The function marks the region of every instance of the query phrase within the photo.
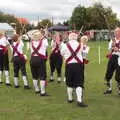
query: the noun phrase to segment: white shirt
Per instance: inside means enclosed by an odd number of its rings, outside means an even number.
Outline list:
[[[113,41],[111,39],[108,45],[108,50],[112,50],[112,45]]]
[[[54,49],[55,49],[57,44],[56,45],[56,41],[52,40],[51,43],[52,52]],[[57,50],[59,50],[60,50],[59,45]],[[59,43],[62,44],[62,43],[63,42]],[[55,51],[57,52],[59,51]]]
[[[9,42],[6,38],[7,37],[2,37],[0,40],[0,45],[5,46],[5,47],[11,44]],[[0,49],[2,49],[1,47]]]
[[[71,53],[67,46],[67,44],[63,43],[61,43],[60,49],[61,55],[65,58],[65,62],[71,55]],[[68,42],[74,51],[76,50],[79,44],[76,40],[71,40]],[[82,52],[83,48],[83,44],[81,44],[81,47],[77,54],[77,56],[81,61],[82,63],[83,61]],[[74,57],[71,61],[70,60],[68,64],[73,63],[78,63],[76,59]]]
[[[24,45],[22,41],[20,41],[18,47],[17,46],[17,51],[22,54],[23,54],[23,49]],[[17,42],[13,42],[13,46],[16,46]],[[18,56],[19,55],[15,52],[14,56]]]
[[[45,37],[42,41],[42,43],[41,47],[38,51],[39,53],[45,56],[46,56],[46,52],[48,45],[48,41]],[[34,51],[32,47],[32,42],[33,44],[33,45],[36,49],[37,48],[40,42],[39,40],[37,41],[35,41],[33,40],[30,45],[31,53],[35,52]],[[36,53],[34,56],[38,56]]]
[[[112,50],[112,46],[113,42],[112,39],[109,43],[108,48],[110,50]],[[112,52],[113,55],[119,55],[120,53],[120,52]],[[115,43],[119,43],[119,40],[115,40]]]
[[[82,54],[83,58],[86,58],[88,53],[90,49],[90,47],[86,45],[83,46]]]
[[[56,47],[56,42],[53,40],[51,40],[51,44],[52,52]]]

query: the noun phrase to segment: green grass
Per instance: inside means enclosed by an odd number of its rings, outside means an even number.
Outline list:
[[[20,81],[19,81],[21,86],[18,90],[13,87],[13,69],[11,64],[11,75],[12,87],[9,88],[4,85],[0,85],[0,120],[114,120],[112,119],[119,120],[120,118],[119,114],[120,110],[120,96],[117,95],[116,88],[116,84],[114,80],[113,83],[113,93],[110,95],[103,95],[104,89],[105,91],[104,79],[105,69],[106,71],[107,60],[105,56],[107,52],[107,42],[90,42],[89,44],[91,48],[90,50],[89,57],[90,62],[87,66],[86,64],[85,73],[85,93],[84,98],[86,103],[88,103],[89,107],[84,109],[76,106],[76,102],[69,104],[65,101],[67,100],[66,89],[65,83],[63,82],[59,84],[58,85],[56,81],[52,83],[48,83],[47,90],[47,92],[52,96],[48,97],[39,97],[41,96],[35,94],[34,91],[32,84],[32,79],[29,64],[27,64],[28,78],[32,89],[28,90],[24,90],[23,87],[23,82],[20,76]],[[99,66],[98,61],[98,48],[99,44],[101,47],[101,63]],[[48,80],[49,78],[49,65],[48,67]],[[64,67],[63,70],[64,72]]]

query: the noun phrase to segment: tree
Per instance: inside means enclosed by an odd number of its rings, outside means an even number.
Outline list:
[[[40,28],[38,29],[42,28],[51,27],[52,26],[52,22],[48,19],[43,19],[43,20],[39,22],[37,28]]]
[[[75,28],[79,30],[83,25],[85,30],[86,28],[87,30],[92,29],[111,29],[115,28],[116,25],[120,23],[118,19],[117,20],[117,16],[115,12],[114,14],[111,8],[112,7],[109,7],[105,8],[101,3],[96,3],[91,7],[86,8],[79,5],[74,9],[72,15],[70,19],[70,23],[72,27],[74,25]]]
[[[70,22],[69,24],[70,21],[66,20],[68,21],[64,21],[63,24],[63,25],[68,26],[69,26]]]
[[[74,10],[72,14],[72,17],[70,19],[70,23],[73,29],[75,29],[79,30],[82,26],[83,25],[87,24],[86,23],[86,8],[84,6],[78,5]]]
[[[25,18],[18,18],[13,15],[9,14],[6,14],[0,11],[0,22],[5,23],[7,23],[11,25],[11,26],[15,28],[15,29],[18,34],[22,34],[33,28],[33,26],[29,24],[28,20]]]
[[[18,30],[17,28],[18,33],[22,34],[27,32],[27,29],[25,28],[27,28],[29,23],[27,19],[25,18],[17,18],[18,22],[17,26]]]
[[[14,15],[6,14],[0,11],[0,22],[3,22],[1,23],[5,22],[9,24],[12,23],[16,23],[17,21],[17,20]]]

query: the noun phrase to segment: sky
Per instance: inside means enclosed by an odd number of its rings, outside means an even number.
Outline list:
[[[72,14],[73,9],[78,5],[80,4],[86,6],[86,7],[89,6],[93,5],[96,1],[97,2],[101,1],[102,4],[107,7],[107,6],[111,6],[114,12],[118,14],[116,15],[120,18],[120,0],[1,0],[0,5],[0,11],[4,11],[3,12],[12,14],[19,17],[24,17],[28,19],[29,21],[34,22],[43,19],[48,18],[52,20],[52,17],[55,23],[62,22],[70,18]]]

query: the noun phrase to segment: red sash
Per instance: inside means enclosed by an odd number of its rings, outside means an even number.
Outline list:
[[[117,43],[115,43],[115,46],[120,49],[120,41]]]
[[[4,53],[4,54],[8,51],[7,47],[6,47],[2,45],[0,45],[0,49],[1,47],[2,49]]]
[[[56,42],[56,46],[53,50],[52,53],[59,53],[60,52],[58,44]]]
[[[32,55],[33,57],[36,53],[41,59],[47,59],[47,56],[43,55],[40,53],[39,52],[40,49],[42,45],[43,40],[40,40],[39,45],[35,48],[32,41],[32,45],[33,51]]]
[[[114,51],[114,49],[112,49],[112,51],[105,56],[109,59],[111,59],[112,55],[112,54]],[[120,48],[120,41],[119,43],[115,43],[115,48],[116,46],[119,50]]]
[[[50,56],[53,54],[57,54],[57,55],[61,56],[58,44],[56,42],[56,46],[52,51],[52,52]]]
[[[22,59],[25,60],[25,59],[24,55],[19,52],[18,49],[19,43],[17,43],[14,47],[12,44],[13,52],[13,57],[15,53]]]
[[[77,54],[79,51],[81,47],[79,43],[79,45],[75,51],[73,50],[69,43],[67,43],[67,47],[69,50],[71,54],[71,55],[66,61],[67,65],[69,61],[70,62],[73,58],[79,63],[83,63],[77,56]]]

